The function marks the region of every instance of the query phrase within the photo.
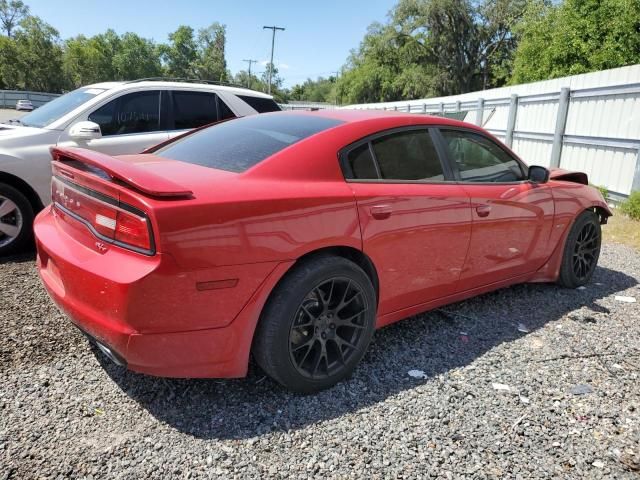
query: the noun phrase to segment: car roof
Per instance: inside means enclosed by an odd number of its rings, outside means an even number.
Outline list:
[[[84,88],[96,88],[110,90],[120,88],[124,89],[129,86],[147,88],[161,87],[168,88],[191,88],[195,90],[201,90],[205,89],[213,91],[222,91],[231,93],[237,95],[242,95],[270,99],[273,97],[265,93],[241,87],[222,85],[218,85],[207,83],[201,83],[188,81],[154,80],[137,80],[133,81],[111,82],[102,82],[84,86]]]
[[[428,115],[412,113],[405,113],[393,111],[371,110],[341,109],[323,109],[325,110],[309,111],[294,110],[269,113],[266,115],[309,115],[335,119],[343,122],[349,124],[382,120],[396,119],[398,125],[410,125],[414,124],[423,125],[441,125],[470,128],[476,130],[483,130],[472,124],[441,116]]]

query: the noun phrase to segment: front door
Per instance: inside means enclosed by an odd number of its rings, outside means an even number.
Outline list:
[[[475,132],[453,129],[441,129],[440,133],[454,173],[471,200],[472,232],[470,248],[460,279],[463,291],[535,271],[540,268],[547,259],[547,248],[554,218],[554,203],[550,188],[546,185],[532,183],[526,180],[526,168],[505,149],[489,138]]]
[[[168,133],[162,113],[163,107],[162,103],[166,102],[166,96],[157,90],[147,91],[149,90],[125,94],[99,107],[88,115],[87,120],[97,123],[100,127],[102,138],[85,141],[78,141],[68,140],[59,142],[61,146],[76,146],[101,152],[110,155],[137,154],[150,147],[168,140]]]
[[[471,233],[471,214],[468,197],[464,188],[447,182],[448,178],[427,128],[407,128],[366,139],[341,157],[351,178],[349,182],[357,201],[364,251],[376,265],[380,286],[378,311],[380,316],[455,293],[469,244]]]

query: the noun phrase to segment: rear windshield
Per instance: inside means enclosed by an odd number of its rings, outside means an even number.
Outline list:
[[[263,113],[276,111],[280,111],[281,109],[273,99],[269,98],[256,97],[250,96],[238,95],[238,99],[239,98],[245,102],[255,110],[259,113]]]
[[[343,123],[339,120],[308,115],[282,114],[270,114],[268,115],[256,115],[232,120],[209,127],[189,135],[154,152],[158,156],[213,168],[239,173],[248,169],[270,156],[295,143],[322,131]]]

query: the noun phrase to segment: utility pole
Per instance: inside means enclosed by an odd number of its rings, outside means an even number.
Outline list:
[[[338,91],[337,84],[340,72],[338,71],[336,71],[331,73],[335,73],[335,85],[336,83],[335,90],[335,104],[337,107],[338,103]]]
[[[248,64],[248,83],[247,88],[251,88],[251,83],[252,79],[251,74],[251,68],[253,63],[257,63],[257,60],[248,59],[244,59],[241,61],[249,63]]]
[[[275,34],[277,30],[284,31],[286,28],[275,26],[263,26],[263,29],[272,29],[272,38],[271,57],[271,61],[269,66],[268,85],[268,94],[271,94],[272,77],[273,65],[274,50],[275,38]]]

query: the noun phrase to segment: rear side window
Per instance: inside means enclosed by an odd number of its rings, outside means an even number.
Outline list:
[[[154,152],[155,155],[185,162],[238,173],[247,170],[273,154],[310,136],[343,123],[339,120],[310,115],[280,114],[256,115],[237,119],[215,125],[189,135]]]
[[[463,131],[449,130],[441,130],[450,157],[459,173],[461,180],[471,182],[489,183],[494,182],[512,182],[524,180],[525,175],[519,162],[492,141],[478,134]]]
[[[217,102],[217,96],[211,93],[183,91],[173,91],[173,106],[174,128],[178,130],[195,128],[218,121]]]
[[[411,130],[385,136],[372,141],[373,150],[378,163],[382,178],[396,180],[444,180],[442,167],[434,145],[429,134],[426,130]]]
[[[369,143],[366,143],[350,151],[347,157],[349,165],[353,174],[354,178],[361,179],[375,179],[379,177],[376,166],[370,151]]]
[[[107,136],[151,132],[161,130],[160,113],[160,91],[147,91],[127,94],[120,97],[99,108],[88,116],[88,120],[96,123],[100,126],[102,135]]]
[[[255,97],[251,96],[237,95],[237,97],[241,99],[259,113],[263,113],[276,111],[280,111],[281,109],[273,99],[267,98]]]
[[[444,180],[443,168],[430,134],[427,129],[411,129],[404,131],[392,133],[374,139],[349,151],[347,155],[347,161],[351,171],[352,178],[366,180],[377,179],[419,181],[440,181]]]

